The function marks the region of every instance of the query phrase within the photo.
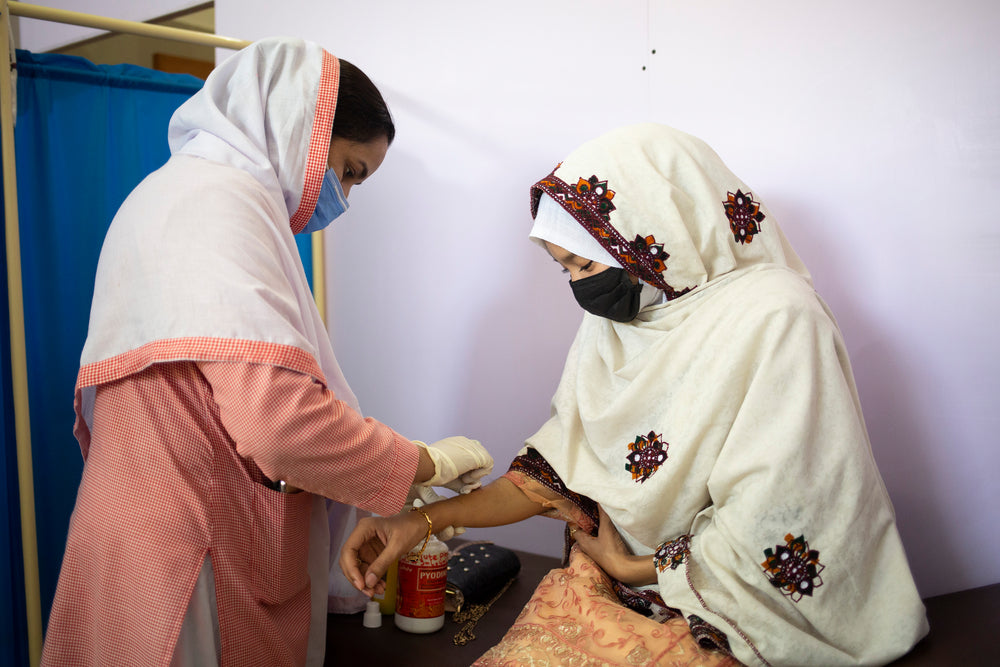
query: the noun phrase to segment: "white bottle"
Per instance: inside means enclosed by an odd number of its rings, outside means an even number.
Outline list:
[[[418,545],[399,561],[398,570],[395,622],[396,626],[405,631],[413,633],[430,633],[439,630],[444,624],[445,591],[447,579],[447,566],[449,554],[447,546],[432,534],[427,541]]]
[[[375,600],[369,600],[366,605],[366,609],[363,616],[363,627],[368,628],[376,628],[381,627],[382,618],[379,602]]]

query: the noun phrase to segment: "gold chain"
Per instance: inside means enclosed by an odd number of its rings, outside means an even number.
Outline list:
[[[473,631],[478,622],[505,591],[509,588],[517,577],[512,577],[490,601],[484,604],[469,605],[466,609],[453,613],[453,620],[458,623],[466,623],[461,629],[453,638],[453,644],[457,646],[463,646],[477,637]]]

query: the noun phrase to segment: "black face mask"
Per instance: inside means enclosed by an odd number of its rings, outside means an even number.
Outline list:
[[[575,297],[581,307],[592,314],[619,322],[629,322],[635,318],[640,308],[641,283],[633,284],[627,272],[622,268],[612,267],[592,276],[569,282]]]

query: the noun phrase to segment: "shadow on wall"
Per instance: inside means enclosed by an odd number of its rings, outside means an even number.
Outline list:
[[[462,367],[465,380],[463,403],[458,412],[461,432],[483,437],[496,462],[492,479],[501,477],[525,442],[549,417],[551,400],[559,380],[567,352],[582,318],[582,311],[577,305],[563,275],[541,247],[537,247],[527,237],[531,221],[525,198],[524,247],[511,262],[517,268],[508,273],[510,278],[501,294],[486,308],[473,336],[475,343]],[[513,526],[470,530],[466,537],[487,540],[529,552],[562,557],[564,523],[549,518],[537,517]]]
[[[948,563],[961,570],[962,553],[961,540],[942,539],[949,534],[948,521],[934,492],[939,474],[931,455],[933,443],[916,396],[908,388],[918,386],[922,380],[903,363],[903,357],[892,336],[880,330],[877,319],[866,313],[855,293],[857,286],[847,281],[851,275],[873,275],[871,271],[857,265],[864,255],[852,255],[849,260],[835,252],[843,246],[824,236],[823,231],[836,229],[835,221],[824,219],[820,212],[789,200],[769,200],[768,205],[791,242],[813,275],[817,291],[828,304],[839,324],[849,323],[849,331],[843,333],[850,358],[875,459],[896,512],[897,523],[920,594],[925,597],[955,589],[940,579],[940,563]]]
[[[482,440],[504,466],[548,413],[548,405],[568,344],[555,343],[555,352],[546,349],[548,332],[538,331],[538,314],[550,312],[562,280],[552,261],[526,238],[530,223],[526,179],[498,173],[503,163],[488,159],[494,146],[478,140],[469,130],[425,144],[406,143],[406,137],[414,135],[410,115],[398,118],[400,145],[393,148],[371,184],[351,192],[350,218],[330,231],[332,314],[338,358],[366,413],[387,423],[405,435],[429,439],[462,433]],[[425,151],[432,149],[443,154],[458,153],[456,146],[473,154],[450,173],[432,169]],[[541,369],[556,369],[548,384],[529,378]],[[565,325],[571,338],[578,319]],[[569,304],[563,304],[572,317],[581,317]]]

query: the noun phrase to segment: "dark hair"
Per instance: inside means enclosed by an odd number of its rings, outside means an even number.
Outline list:
[[[332,131],[333,136],[361,143],[366,143],[383,135],[391,145],[395,135],[395,127],[387,106],[379,90],[364,72],[346,60],[340,59],[339,85]]]

